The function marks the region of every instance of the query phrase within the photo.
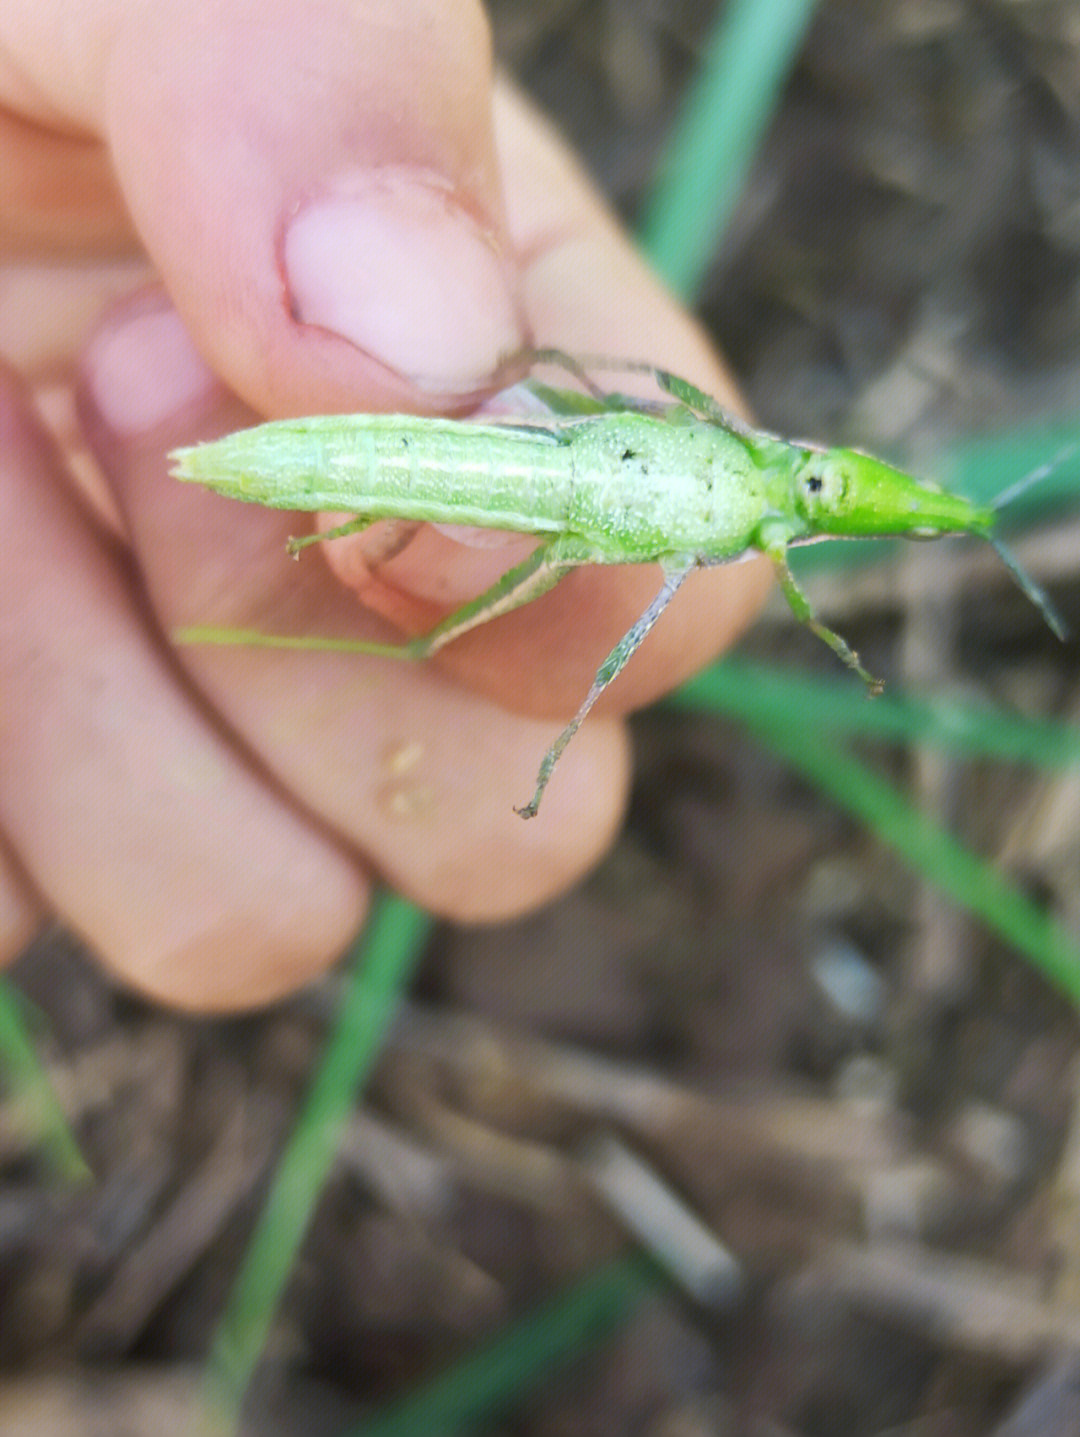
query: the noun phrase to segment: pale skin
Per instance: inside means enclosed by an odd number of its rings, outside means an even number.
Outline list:
[[[376,665],[316,654],[289,656],[237,650],[171,650],[166,636],[178,621],[355,632],[368,609],[414,632],[484,589],[532,543],[510,537],[494,548],[427,528],[372,579],[370,559],[387,551],[377,529],[324,547],[326,563],[282,564],[289,516],[250,506],[223,521],[221,501],[167,478],[166,451],[264,418],[321,410],[461,412],[491,387],[500,359],[539,335],[575,352],[645,353],[737,408],[730,383],[695,326],[650,277],[547,126],[503,89],[491,114],[486,28],[480,11],[462,3],[421,5],[338,3],[260,5],[258,27],[241,4],[143,6],[13,2],[0,14],[0,230],[5,242],[2,350],[30,386],[4,381],[1,501],[8,544],[0,579],[4,765],[0,769],[0,959],[12,959],[41,924],[59,916],[125,983],[166,1002],[209,1011],[266,1002],[320,975],[359,928],[376,875],[436,912],[473,919],[521,913],[571,883],[601,855],[620,821],[629,770],[619,714],[660,694],[726,646],[750,620],[769,586],[766,566],[751,564],[696,575],[567,753],[539,824],[520,824],[506,799],[528,791],[553,721],[574,710],[597,662],[648,603],[659,578],[650,566],[577,572],[545,599],[464,637],[428,666]],[[87,442],[105,479],[93,514],[73,499],[78,441]],[[41,428],[29,392],[45,397],[55,434]],[[373,257],[398,262],[366,290]],[[131,284],[149,278],[163,287],[123,299]],[[88,323],[120,295],[87,345]],[[80,427],[65,399],[78,387]],[[219,69],[242,48],[245,66]]]

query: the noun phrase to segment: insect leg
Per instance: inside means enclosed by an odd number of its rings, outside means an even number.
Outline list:
[[[400,644],[345,638],[265,634],[258,631],[200,626],[185,627],[173,632],[173,641],[183,644],[206,643],[294,649],[321,652],[355,653],[414,660],[424,660],[467,631],[535,599],[554,586],[572,568],[589,561],[593,550],[568,536],[559,535],[540,546],[475,599],[455,610],[427,633]]]
[[[547,364],[563,369],[579,382],[591,397],[602,404],[606,404],[607,397],[589,376],[585,364],[566,352],[555,348],[545,348],[532,351],[528,358],[532,365]]]
[[[511,569],[484,592],[449,615],[427,633],[402,646],[409,658],[422,659],[428,657],[468,631],[530,602],[554,587],[570,570],[588,561],[591,551],[576,541],[560,535],[539,546],[519,564]]]
[[[830,647],[839,658],[863,680],[872,696],[880,694],[884,687],[883,682],[870,674],[862,665],[857,655],[840,635],[823,624],[815,617],[809,601],[798,585],[788,565],[784,548],[780,546],[766,550],[772,561],[785,596],[796,618],[807,626]]]
[[[325,539],[333,539],[364,530],[377,522],[382,522],[378,538],[370,540],[365,547],[364,558],[365,566],[373,572],[403,551],[409,544],[423,525],[421,521],[394,519],[362,519],[359,515],[355,521],[351,521],[325,532],[289,539],[286,550],[291,557],[298,557],[299,551],[309,545]]]
[[[353,533],[360,532],[369,527],[375,521],[367,516],[359,515],[328,530],[295,537],[289,537],[286,547],[289,555],[296,558],[301,550],[313,544],[346,536]]]
[[[698,416],[741,435],[754,436],[758,433],[742,419],[726,409],[711,396],[690,382],[658,367],[653,373],[658,386]]]
[[[645,363],[591,358],[581,361],[560,350],[544,349],[530,353],[532,364],[545,364],[564,369],[582,385],[587,392],[557,390],[537,380],[526,380],[524,385],[556,414],[576,416],[600,412],[631,412],[662,416],[671,408],[665,402],[601,389],[588,375],[586,366],[590,364],[611,371],[649,374],[655,381],[658,372],[655,367]]]
[[[597,356],[578,359],[557,349],[536,350],[532,357],[534,363],[546,363],[563,368],[585,385],[594,399],[604,402],[607,407],[634,409],[640,407],[648,412],[655,407],[648,401],[622,395],[604,393],[588,376],[587,367],[617,372],[647,374],[660,389],[697,416],[741,434],[752,435],[757,433],[746,422],[723,407],[711,396],[690,382],[663,368],[641,361],[619,360]]]
[[[605,688],[616,678],[653,626],[695,564],[694,558],[679,555],[665,563],[665,579],[660,591],[632,627],[623,637],[600,666],[588,693],[577,712],[546,753],[539,769],[536,789],[530,803],[514,810],[523,818],[535,817],[544,791],[562,753]]]

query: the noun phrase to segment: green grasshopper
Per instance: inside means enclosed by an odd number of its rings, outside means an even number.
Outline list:
[[[538,547],[488,589],[422,635],[402,644],[265,635],[245,630],[186,628],[173,635],[179,643],[232,643],[351,652],[423,660],[471,629],[541,596],[575,567],[588,564],[658,563],[664,573],[660,591],[599,667],[585,700],[543,757],[533,798],[516,812],[533,818],[558,759],[600,694],[617,677],[690,572],[758,551],[769,556],[790,607],[876,695],[882,689],[843,638],[818,620],[787,564],[787,547],[832,537],[977,535],[988,540],[1059,638],[1065,630],[1050,602],[993,534],[998,505],[983,508],[853,449],[794,444],[746,425],[685,379],[647,365],[616,366],[649,373],[667,399],[661,402],[602,392],[589,380],[580,363],[554,350],[533,354],[533,362],[557,364],[573,373],[585,392],[528,381],[523,385],[545,409],[537,421],[479,422],[385,414],[313,417],[273,422],[173,453],[174,475],[237,499],[287,509],[352,511],[358,516],[330,531],[290,541],[289,550],[361,530],[379,519],[456,524],[536,534]]]

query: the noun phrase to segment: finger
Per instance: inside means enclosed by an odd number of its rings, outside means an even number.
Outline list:
[[[137,241],[104,146],[86,138],[59,134],[9,111],[0,111],[0,251],[57,255],[86,252],[98,255],[132,251]]]
[[[512,88],[503,85],[497,92],[496,118],[510,229],[516,251],[523,256],[524,292],[529,325],[539,342],[576,354],[601,354],[649,361],[685,376],[737,411],[741,404],[736,388],[698,325],[654,276],[586,181],[576,161],[547,124]],[[563,714],[576,708],[601,660],[636,620],[660,586],[660,572],[651,566],[577,571],[546,597],[458,640],[438,657],[441,665],[473,687],[527,712]],[[770,565],[760,560],[693,573],[650,637],[601,701],[601,711],[622,712],[654,699],[729,646],[755,616],[771,585]],[[410,602],[416,597],[439,600],[442,613],[475,596],[521,556],[517,550],[474,552],[430,531],[379,570],[380,585],[370,586],[362,561],[364,535],[320,546],[324,557],[344,581],[358,584],[366,603],[413,633],[430,625],[441,610]]]
[[[106,142],[135,226],[205,356],[234,389],[263,414],[430,403],[474,391],[522,344],[514,262],[506,247],[490,113],[490,44],[483,12],[472,0],[450,6],[433,0],[317,0],[300,7],[291,0],[222,0],[198,7],[176,0],[148,8],[136,0],[72,7],[63,0],[10,0],[0,24],[10,66],[0,76],[9,104],[34,120],[82,126]]]
[[[152,278],[144,260],[134,258],[94,261],[82,259],[64,263],[52,256],[9,258],[0,267],[0,355],[32,383],[53,382],[69,373],[73,355],[108,305]]]
[[[209,702],[290,795],[361,852],[399,889],[436,912],[470,920],[498,918],[523,911],[570,884],[603,853],[621,816],[627,779],[626,747],[619,725],[591,724],[567,754],[538,823],[524,824],[511,807],[530,798],[541,756],[555,735],[550,724],[514,717],[441,675],[435,667],[355,656],[195,646],[177,652]],[[174,311],[149,295],[122,308],[89,349],[84,404],[96,452],[116,488],[145,583],[163,629],[204,622],[307,635],[390,636],[320,562],[290,562],[284,549],[295,515],[230,501],[168,478],[164,451],[199,435],[236,427],[250,417],[203,372]]]
[[[264,783],[216,731],[158,650],[140,615],[137,598],[116,556],[89,526],[58,472],[58,458],[33,418],[24,391],[6,379],[0,389],[0,529],[10,537],[0,575],[0,691],[3,695],[4,764],[0,778],[0,824],[38,892],[125,981],[158,998],[192,1008],[219,1008],[267,1001],[318,973],[340,952],[361,916],[366,889],[355,867],[323,833]]]

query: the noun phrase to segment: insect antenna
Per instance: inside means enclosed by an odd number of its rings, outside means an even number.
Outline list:
[[[1040,612],[1056,637],[1063,642],[1067,640],[1069,632],[1064,620],[1043,588],[1025,571],[1016,558],[997,535],[988,533],[986,537],[1022,591]]]
[[[990,507],[998,511],[1010,504],[1036,484],[1049,476],[1063,463],[1073,456],[1080,447],[1080,440],[1073,440],[1065,445],[1050,459],[1027,473],[1000,492],[993,500]]]

